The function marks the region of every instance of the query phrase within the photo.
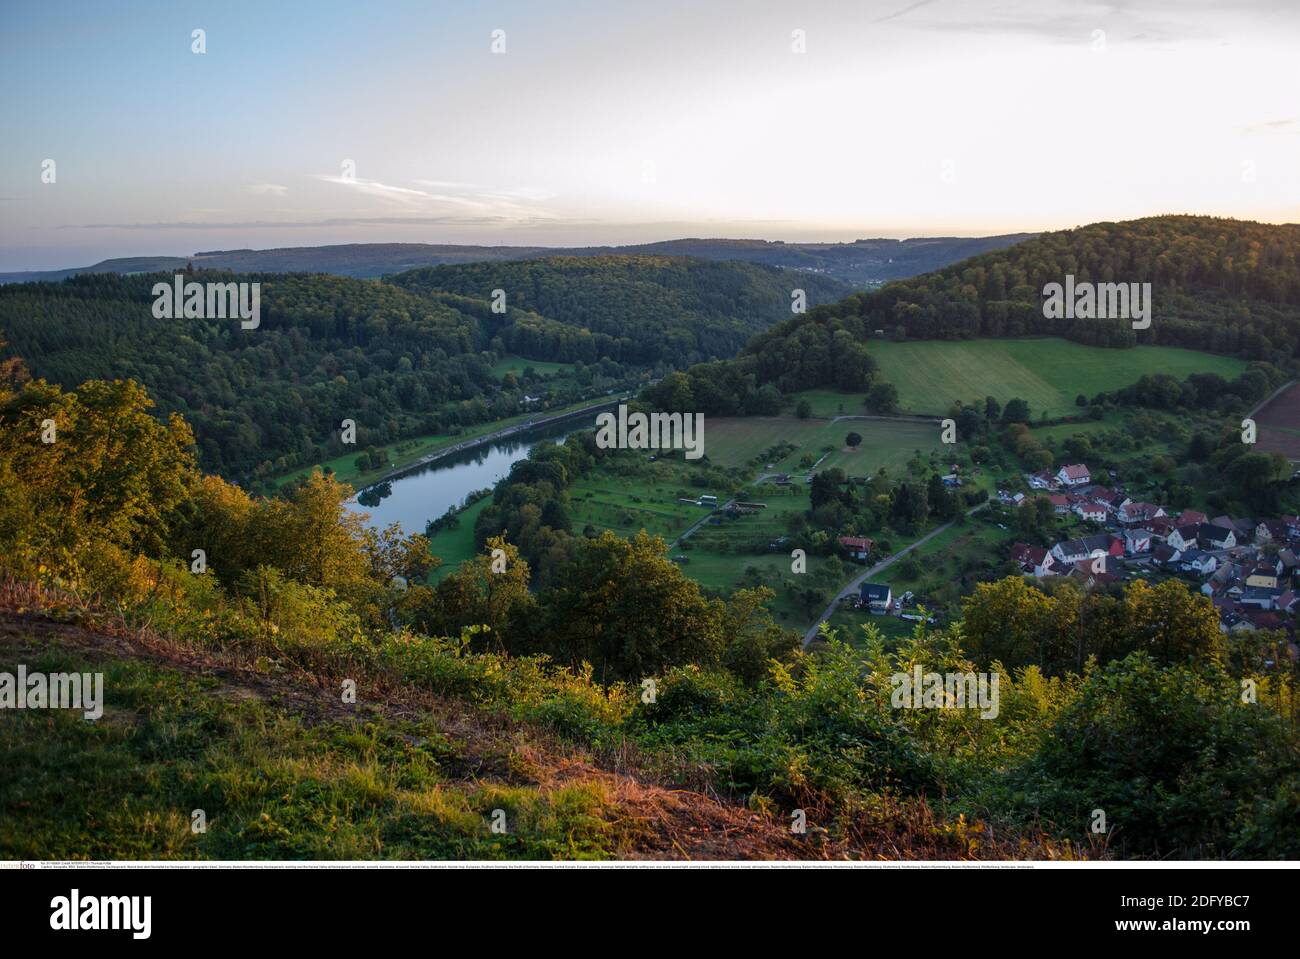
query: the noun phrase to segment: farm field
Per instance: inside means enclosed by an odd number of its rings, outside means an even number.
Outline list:
[[[871,342],[870,353],[878,361],[881,377],[897,386],[901,410],[936,415],[945,413],[953,401],[981,400],[990,395],[1003,403],[1016,396],[1028,401],[1033,417],[1077,414],[1076,397],[1081,394],[1088,396],[1134,384],[1144,373],[1164,372],[1181,380],[1193,372],[1215,372],[1231,380],[1246,368],[1245,361],[1172,347],[1142,346],[1129,349],[1111,349],[1087,346],[1056,338],[1015,339],[988,339],[959,341]]]
[[[723,489],[689,487],[669,470],[677,469],[666,465],[655,477],[619,475],[599,470],[579,479],[570,490],[570,513],[574,532],[580,532],[588,525],[611,530],[623,537],[633,536],[643,529],[670,542],[708,513],[707,508],[678,502],[679,497],[710,493],[719,497],[719,502],[725,501],[728,492]]]
[[[1257,448],[1259,452],[1282,454],[1293,461],[1300,460],[1300,382],[1279,395],[1258,411],[1255,417],[1258,427]]]
[[[746,467],[758,455],[780,442],[792,443],[799,448],[778,460],[758,464],[760,472],[799,472],[807,468],[798,465],[803,455],[810,454],[815,461],[830,453],[817,469],[839,467],[851,475],[868,475],[883,466],[892,472],[900,470],[918,449],[926,453],[941,446],[938,425],[892,420],[853,420],[799,419],[795,417],[753,417],[749,418],[715,418],[707,420],[705,426],[705,449],[711,462],[725,467]],[[855,451],[845,450],[844,439],[850,431],[863,436],[863,444]]]

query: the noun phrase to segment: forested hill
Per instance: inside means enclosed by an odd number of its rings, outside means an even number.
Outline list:
[[[554,256],[605,257],[615,255],[687,256],[713,260],[732,260],[820,274],[859,287],[937,269],[966,257],[1021,241],[1034,234],[1016,234],[986,237],[925,237],[902,240],[884,238],[862,239],[844,243],[791,243],[753,239],[689,238],[629,246],[595,246],[571,248],[551,248],[536,246],[486,246],[410,243],[371,243],[255,250],[249,249],[198,252],[189,257],[160,256],[108,259],[91,266],[49,271],[0,273],[0,283],[56,281],[84,273],[118,273],[153,272],[184,268],[187,262],[200,269],[252,273],[279,272],[321,272],[361,278],[377,278],[417,268],[474,262],[496,262]]]
[[[686,258],[613,256],[588,258],[555,257],[526,261],[470,264],[415,270],[390,278],[390,283],[421,293],[444,291],[487,300],[495,288],[505,292],[507,306],[533,312],[550,319],[539,323],[515,322],[506,340],[507,348],[531,358],[590,361],[605,356],[624,362],[650,362],[661,358],[677,363],[734,356],[753,335],[792,315],[792,290],[803,289],[809,307],[838,299],[848,288],[829,278],[737,262],[716,262]]]
[[[256,330],[242,330],[237,319],[154,319],[152,286],[172,274],[88,274],[60,282],[0,286],[0,339],[9,341],[4,354],[25,357],[34,374],[72,390],[87,379],[133,378],[146,386],[162,414],[179,411],[192,426],[203,466],[231,478],[257,479],[343,454],[337,442],[342,419],[356,420],[360,450],[420,434],[442,433],[518,414],[524,394],[543,392],[537,379],[493,370],[507,356],[573,363],[562,385],[547,381],[548,401],[570,403],[629,381],[706,360],[733,356],[754,333],[790,315],[790,289],[796,280],[807,288],[812,303],[838,296],[844,288],[833,281],[744,264],[624,257],[583,260],[581,269],[570,269],[566,261],[491,265],[436,275],[451,288],[435,289],[426,270],[385,282],[306,274],[243,274],[238,279],[261,283],[261,324]],[[499,315],[490,309],[491,290],[507,290],[507,311]],[[199,282],[229,281],[232,274],[197,270],[190,278]],[[544,317],[528,310],[535,302],[553,311]]]
[[[1284,367],[1300,354],[1300,226],[1266,224],[1208,217],[1163,216],[1048,233],[1016,245],[814,309],[757,336],[734,363],[709,365],[693,371],[690,379],[709,392],[734,388],[748,375],[759,384],[776,383],[784,392],[824,385],[859,390],[871,376],[870,341],[881,336],[897,339],[949,339],[1054,335],[1089,344],[1120,347],[1142,344],[1172,345],[1268,361]],[[1068,273],[1080,281],[1151,284],[1154,304],[1150,329],[1135,331],[1126,319],[1050,319],[1043,316],[1044,285],[1062,282]]]

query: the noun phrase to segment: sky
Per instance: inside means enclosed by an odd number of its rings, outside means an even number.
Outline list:
[[[1119,0],[900,0],[504,2],[106,2],[6,0],[0,8],[0,271],[82,266],[110,257],[359,242],[579,245],[637,243],[694,235],[834,242],[877,236],[974,235],[1046,230],[1165,213],[1203,213],[1278,222],[1300,222],[1300,1]]]

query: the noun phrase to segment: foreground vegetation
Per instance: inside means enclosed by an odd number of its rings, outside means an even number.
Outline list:
[[[2,855],[316,856],[596,856],[692,854],[670,838],[705,820],[717,855],[993,857],[1110,856],[1282,857],[1300,855],[1300,777],[1294,671],[1267,634],[1226,644],[1209,603],[1178,584],[1134,585],[1121,597],[1035,590],[1018,578],[983,584],[964,602],[960,621],[886,642],[869,629],[856,650],[831,637],[810,653],[768,616],[764,588],[708,597],[649,535],[557,534],[554,490],[601,464],[598,451],[579,442],[540,447],[479,514],[485,551],[431,587],[426,538],[366,529],[340,505],[347,489],[319,473],[281,499],[258,498],[196,468],[186,422],[151,417],[146,394],[133,383],[87,383],[71,394],[37,381],[20,387],[10,366],[8,395],[0,398],[0,551],[7,579],[2,598],[5,661],[70,667],[99,659],[107,672],[110,708],[96,725],[68,716],[0,715],[6,757],[40,773],[0,786]],[[962,709],[896,709],[891,677],[919,665],[926,671],[998,673],[1002,692],[996,717]],[[854,489],[843,476],[824,476],[809,493],[814,511],[884,511],[902,524],[932,502],[896,485]],[[670,812],[659,786],[716,794],[726,802]],[[194,808],[208,811],[207,834],[183,833]],[[489,821],[499,808],[517,831],[492,834]],[[787,826],[801,809],[811,827],[799,840]],[[1092,832],[1094,809],[1104,808],[1111,829]],[[42,443],[42,424],[53,419],[59,439]],[[742,822],[755,839],[726,840]],[[622,794],[611,772],[634,779]]]

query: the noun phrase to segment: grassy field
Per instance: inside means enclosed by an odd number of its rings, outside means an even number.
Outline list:
[[[762,452],[781,442],[793,443],[798,449],[788,455],[758,463],[759,472],[803,472],[808,468],[799,466],[801,458],[810,454],[815,462],[825,456],[818,469],[839,467],[851,475],[868,475],[883,466],[893,472],[901,469],[917,450],[927,453],[941,445],[939,428],[935,425],[902,421],[801,419],[784,417],[709,418],[705,425],[705,450],[711,462],[726,467],[745,467]],[[864,438],[858,450],[849,450],[843,445],[848,432],[856,432]]]
[[[430,552],[443,560],[441,566],[434,570],[430,577],[431,582],[436,583],[476,553],[473,530],[478,516],[491,501],[491,497],[486,497],[459,512],[460,523],[456,528],[440,530],[431,540]]]
[[[492,374],[499,378],[508,373],[522,373],[524,369],[531,367],[537,373],[541,375],[548,375],[559,372],[569,372],[574,368],[574,364],[561,362],[531,360],[515,356],[507,356],[501,358],[492,368]]]
[[[728,497],[725,489],[690,488],[683,475],[686,469],[676,464],[662,463],[652,476],[624,476],[598,470],[578,480],[570,490],[570,511],[575,532],[580,532],[589,524],[601,529],[609,529],[621,536],[633,536],[642,529],[671,541],[708,513],[707,508],[678,502],[678,497],[697,497],[703,493],[717,494],[720,503]]]
[[[894,342],[873,340],[870,349],[884,379],[898,387],[901,409],[926,414],[943,414],[954,400],[970,401],[991,395],[1003,403],[1016,396],[1028,401],[1035,419],[1044,413],[1053,417],[1077,413],[1076,396],[1091,396],[1133,384],[1145,373],[1163,372],[1181,379],[1194,372],[1215,372],[1232,379],[1246,368],[1243,360],[1169,347],[1141,346],[1130,349],[1109,349],[1086,346],[1055,338],[1040,339]]]

